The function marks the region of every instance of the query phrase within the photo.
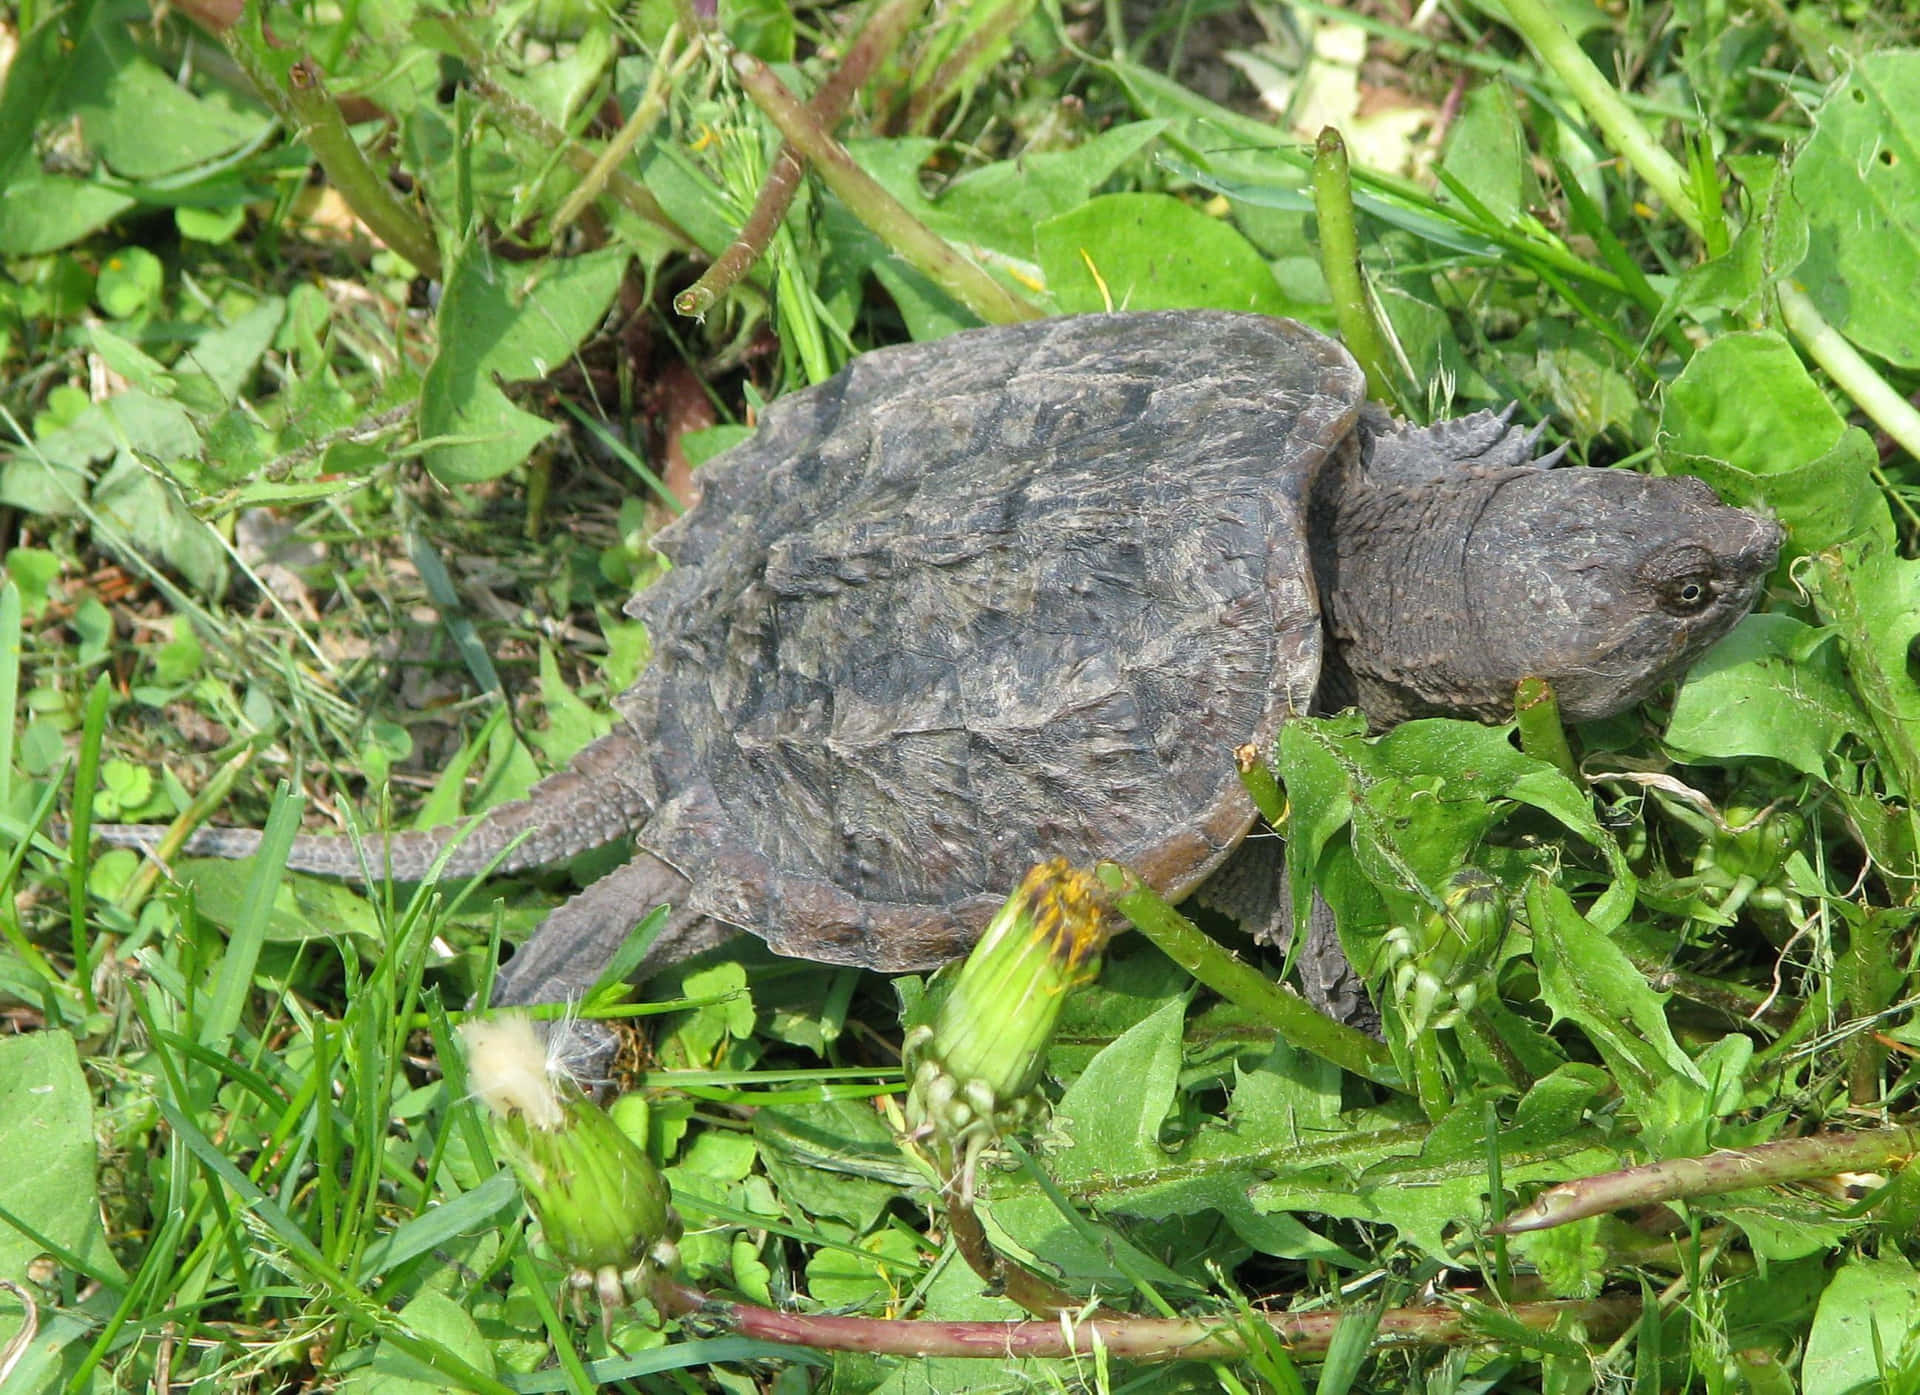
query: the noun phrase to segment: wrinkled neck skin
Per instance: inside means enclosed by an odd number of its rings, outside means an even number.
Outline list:
[[[1509,684],[1489,685],[1480,656],[1485,649],[1480,609],[1468,592],[1465,559],[1473,527],[1502,483],[1517,471],[1500,468],[1469,469],[1442,478],[1379,487],[1366,482],[1356,462],[1347,459],[1328,468],[1317,493],[1311,536],[1317,540],[1315,568],[1329,644],[1321,707],[1357,702],[1376,729],[1422,715],[1461,715],[1499,722],[1511,716],[1513,694]]]

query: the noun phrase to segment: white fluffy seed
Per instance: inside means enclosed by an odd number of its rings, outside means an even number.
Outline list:
[[[561,1128],[565,1121],[564,1101],[555,1087],[549,1048],[531,1019],[523,1014],[515,1013],[467,1020],[456,1029],[467,1055],[469,1081],[473,1096],[502,1118],[520,1115],[533,1127],[546,1132]]]

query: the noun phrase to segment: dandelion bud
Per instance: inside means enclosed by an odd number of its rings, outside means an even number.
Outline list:
[[[957,974],[932,1026],[916,1028],[905,1045],[911,1082],[906,1114],[918,1133],[931,1133],[949,1154],[963,1157],[968,1184],[979,1152],[994,1138],[1027,1122],[1039,1107],[1036,1087],[1067,992],[1097,976],[1102,950],[1111,933],[1102,890],[1088,875],[1057,858],[1033,869],[996,915]]]

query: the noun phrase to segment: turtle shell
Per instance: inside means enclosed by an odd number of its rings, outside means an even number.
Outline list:
[[[1311,480],[1335,451],[1351,446],[1365,391],[1362,373],[1337,343],[1295,322],[1258,315],[1182,311],[1081,316],[975,331],[867,354],[832,380],[774,403],[755,436],[702,470],[703,501],[656,540],[675,568],[628,607],[652,631],[654,661],[617,705],[650,752],[642,793],[653,809],[637,841],[690,879],[689,909],[754,933],[785,953],[894,971],[928,966],[963,950],[1028,867],[1042,857],[1122,860],[1166,894],[1185,895],[1235,847],[1255,816],[1236,774],[1235,748],[1271,737],[1312,699],[1323,645],[1305,525]]]

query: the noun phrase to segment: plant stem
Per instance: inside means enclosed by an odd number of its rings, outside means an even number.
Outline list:
[[[1559,77],[1578,104],[1600,129],[1610,147],[1623,155],[1672,212],[1698,236],[1705,227],[1682,167],[1657,143],[1559,20],[1541,0],[1503,0],[1509,24],[1519,32],[1543,62]]]
[[[1850,1133],[1831,1133],[1715,1152],[1707,1156],[1671,1159],[1551,1186],[1492,1230],[1503,1235],[1546,1229],[1618,1209],[1721,1194],[1845,1172],[1899,1168],[1920,1148],[1920,1128],[1893,1128]]]
[[[986,65],[994,45],[1006,39],[1027,17],[1033,9],[1032,0],[1000,0],[998,7],[945,59],[931,77],[914,81],[905,124],[909,134],[924,134],[934,116],[948,101],[953,91],[973,73]]]
[[[804,168],[799,151],[790,140],[783,140],[748,216],[736,237],[694,284],[674,298],[674,309],[683,316],[699,318],[753,266],[770,242],[797,193]],[[875,68],[896,50],[924,7],[925,0],[893,0],[874,14],[855,39],[837,68],[806,106],[822,130],[831,131],[840,121],[855,95]]]
[[[1040,318],[1039,310],[1014,296],[927,227],[856,164],[846,150],[824,129],[760,59],[737,52],[731,63],[747,93],[814,168],[832,190],[862,222],[949,295],[988,324],[1004,324]]]
[[[1516,685],[1515,713],[1522,751],[1535,759],[1551,764],[1570,779],[1578,781],[1578,773],[1566,736],[1554,690],[1545,679],[1525,678]]]
[[[1287,813],[1285,797],[1267,757],[1269,753],[1261,751],[1254,743],[1248,743],[1235,750],[1236,762],[1242,784],[1262,817],[1276,832],[1284,832]]]
[[[631,116],[594,159],[579,182],[552,217],[548,234],[549,241],[576,220],[583,209],[600,196],[635,147],[650,135],[665,112],[673,84],[692,66],[702,52],[697,45],[690,45],[684,53],[675,57],[678,30],[671,27],[660,45],[657,60],[646,87]]]
[[[288,63],[270,51],[261,25],[260,10],[254,9],[238,23],[218,32],[220,39],[265,102],[291,126],[299,130],[328,179],[372,234],[424,275],[437,278],[441,273],[440,253],[429,226],[397,198],[384,178],[369,164],[350,131],[340,109],[328,93],[318,67],[303,57]]]
[[[1152,1361],[1235,1358],[1250,1350],[1237,1315],[1214,1319],[1099,1317],[1077,1322],[1065,1314],[1051,1321],[979,1322],[911,1321],[785,1312],[711,1297],[698,1289],[664,1278],[655,1284],[651,1297],[660,1311],[765,1341],[827,1349],[920,1357],[969,1357],[1003,1361],[1013,1357],[1056,1358],[1100,1352],[1125,1360]],[[1385,1310],[1375,1335],[1395,1344],[1467,1344],[1492,1340],[1472,1306],[1432,1304]],[[1499,1307],[1500,1319],[1544,1334],[1571,1318],[1599,1336],[1622,1332],[1639,1317],[1641,1302],[1636,1296],[1577,1301],[1547,1301]],[[1347,1314],[1341,1312],[1255,1313],[1297,1357],[1323,1355]]]
[[[945,1210],[948,1228],[963,1259],[984,1282],[1036,1317],[1048,1320],[1082,1311],[1088,1304],[1018,1264],[1007,1260],[993,1247],[970,1202],[958,1197],[958,1182],[948,1178],[950,1200]]]
[[[1394,387],[1394,376],[1389,373],[1390,356],[1372,312],[1370,298],[1361,269],[1347,152],[1339,130],[1330,126],[1319,132],[1312,168],[1312,190],[1318,225],[1322,270],[1332,295],[1333,308],[1340,336],[1365,373],[1371,397],[1389,399],[1404,407],[1408,405]]]
[[[1103,863],[1098,869],[1099,878],[1116,893],[1115,906],[1150,940],[1198,981],[1272,1026],[1285,1040],[1352,1073],[1394,1089],[1405,1089],[1386,1047],[1361,1032],[1323,1016],[1303,1000],[1221,947],[1137,879],[1133,873],[1115,863]]]
[[[1794,282],[1783,280],[1775,286],[1784,322],[1808,354],[1874,422],[1915,459],[1920,460],[1920,411],[1886,381],[1844,336],[1827,323],[1809,296]]]

